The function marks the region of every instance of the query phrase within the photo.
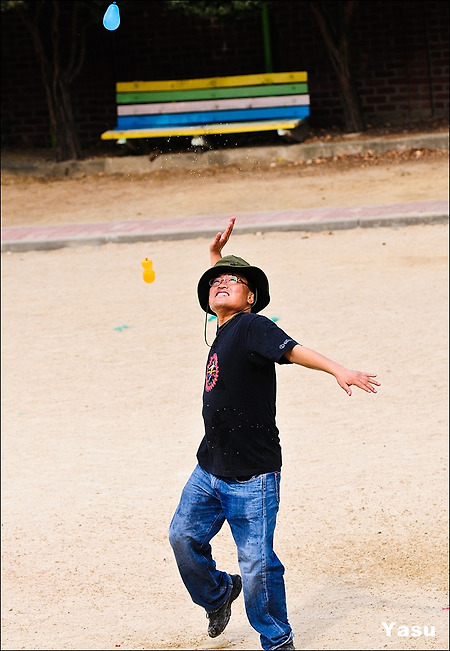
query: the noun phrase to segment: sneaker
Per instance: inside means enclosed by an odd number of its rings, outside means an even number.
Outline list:
[[[278,647],[277,647],[276,651],[287,650],[293,650],[295,651],[295,647],[292,640],[291,640]]]
[[[231,617],[231,604],[240,594],[242,587],[241,577],[238,575],[231,575],[232,583],[232,588],[229,596],[223,605],[216,611],[211,613],[206,613],[209,620],[208,631],[209,636],[214,638],[221,634],[225,629]]]

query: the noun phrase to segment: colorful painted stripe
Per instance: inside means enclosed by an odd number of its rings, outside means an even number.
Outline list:
[[[131,104],[155,102],[170,102],[215,99],[222,99],[242,97],[247,97],[270,96],[296,94],[303,95],[308,93],[308,83],[299,83],[297,84],[276,84],[229,87],[221,87],[177,90],[124,92],[117,93],[116,98],[116,104]]]
[[[116,86],[117,93],[143,91],[178,90],[201,88],[229,87],[274,84],[281,83],[307,82],[308,77],[306,72],[302,71],[296,71],[284,73],[267,73],[251,75],[240,75],[225,77],[203,78],[174,80],[118,82]]]
[[[234,133],[242,133],[279,130],[279,129],[286,130],[293,129],[298,126],[301,120],[279,120],[275,121],[268,121],[203,125],[191,126],[181,126],[173,128],[163,128],[118,130],[109,130],[102,133],[101,140],[111,140],[144,138],[165,138],[183,136],[191,137],[197,135],[220,135]]]
[[[243,109],[282,106],[309,106],[309,95],[289,95],[287,96],[247,98],[238,98],[223,100],[216,100],[168,103],[143,104],[118,106],[117,113],[122,116],[129,115],[143,115],[190,112],[234,110]]]
[[[256,120],[285,119],[290,118],[303,119],[309,116],[309,106],[303,106],[285,107],[272,107],[230,111],[208,111],[196,113],[182,113],[136,116],[119,116],[117,120],[117,130],[163,126],[211,124],[234,121],[238,122]]]

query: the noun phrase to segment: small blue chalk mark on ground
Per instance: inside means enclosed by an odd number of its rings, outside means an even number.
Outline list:
[[[117,331],[121,332],[122,330],[131,328],[133,326],[131,326],[124,324],[125,325],[118,326],[113,329],[116,331]]]

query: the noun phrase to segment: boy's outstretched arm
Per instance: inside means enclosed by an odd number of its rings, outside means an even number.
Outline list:
[[[369,393],[377,393],[375,386],[380,386],[379,382],[375,380],[376,374],[352,370],[344,367],[336,362],[309,348],[300,345],[296,345],[284,355],[290,362],[298,364],[308,368],[323,371],[329,373],[335,377],[338,383],[345,392],[351,397],[352,391],[350,387],[353,385]]]
[[[223,248],[228,241],[230,236],[233,229],[236,218],[235,217],[231,217],[228,224],[226,229],[223,233],[219,232],[212,241],[209,246],[210,258],[211,266],[212,266],[221,259],[222,255],[221,252]]]

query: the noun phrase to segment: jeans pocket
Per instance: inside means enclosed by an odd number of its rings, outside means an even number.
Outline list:
[[[277,503],[280,504],[280,493],[281,475],[281,471],[277,471],[273,473],[274,477],[275,487],[275,491]]]
[[[258,475],[254,475],[250,476],[243,477],[243,476],[238,477],[234,477],[235,481],[241,484],[246,483],[247,483],[255,479]]]

